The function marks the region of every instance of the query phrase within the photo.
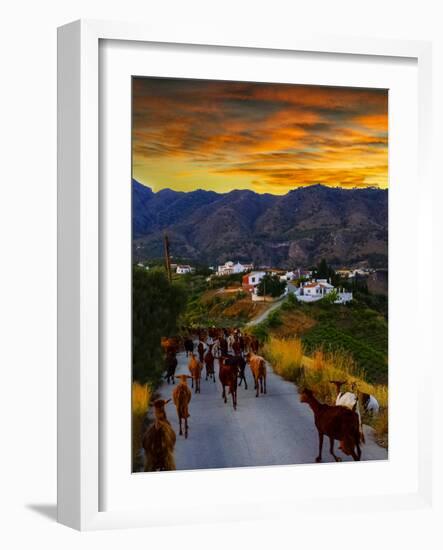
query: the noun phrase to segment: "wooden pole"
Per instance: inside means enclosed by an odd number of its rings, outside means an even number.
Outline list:
[[[169,239],[167,234],[165,231],[164,236],[164,244],[165,266],[168,279],[170,283],[172,282],[171,265],[170,258]]]

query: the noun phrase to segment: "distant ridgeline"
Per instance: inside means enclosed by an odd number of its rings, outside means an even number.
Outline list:
[[[163,255],[163,232],[168,231],[172,256],[214,266],[227,260],[251,260],[256,265],[266,265],[282,267],[308,266],[324,258],[331,264],[344,266],[367,261],[370,267],[387,268],[388,261],[388,191],[374,188],[352,189],[333,188],[317,185],[295,189],[285,195],[258,194],[248,190],[237,190],[222,194],[210,191],[178,192],[168,189],[155,193],[147,187],[133,180],[132,185],[133,217],[133,243],[134,261],[158,258]]]

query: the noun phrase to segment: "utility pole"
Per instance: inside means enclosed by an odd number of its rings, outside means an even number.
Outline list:
[[[170,257],[169,240],[167,233],[165,231],[164,236],[164,247],[165,265],[167,276],[170,284],[172,282],[171,267]]]

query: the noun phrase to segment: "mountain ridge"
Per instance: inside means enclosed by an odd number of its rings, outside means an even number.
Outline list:
[[[171,252],[175,257],[201,263],[216,264],[230,259],[251,260],[257,265],[265,264],[286,267],[309,265],[324,257],[332,263],[342,265],[365,263],[374,267],[387,267],[388,219],[388,191],[372,187],[351,189],[333,188],[319,184],[294,189],[283,195],[260,194],[250,190],[235,190],[224,193],[199,189],[194,191],[182,192],[167,189],[154,193],[149,187],[132,180],[134,261],[162,257],[162,242],[164,230],[168,232],[171,243]]]

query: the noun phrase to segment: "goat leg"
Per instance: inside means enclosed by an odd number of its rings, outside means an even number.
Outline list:
[[[321,462],[322,458],[323,437],[323,433],[319,432],[318,431],[319,439],[319,453],[316,459],[316,463]]]
[[[342,459],[334,454],[334,439],[333,437],[329,437],[330,441],[330,452],[332,456],[333,456],[336,462],[341,462],[342,460]]]
[[[355,452],[353,448],[351,454],[355,462],[356,461],[360,461],[361,459],[361,449],[359,443],[356,444],[357,454]]]
[[[224,401],[225,404],[227,401],[226,397],[225,386],[223,385],[222,397]]]

